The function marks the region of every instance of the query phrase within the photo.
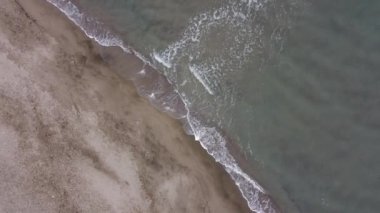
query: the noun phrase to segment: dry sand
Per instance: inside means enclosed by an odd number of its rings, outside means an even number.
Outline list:
[[[139,97],[131,84],[109,68],[93,50],[91,42],[55,8],[43,0],[2,0],[0,6],[0,212],[163,212],[249,212],[246,203],[225,171],[209,157],[201,147],[192,137],[185,135],[180,124],[152,107],[147,101]],[[131,59],[131,69],[137,64]]]

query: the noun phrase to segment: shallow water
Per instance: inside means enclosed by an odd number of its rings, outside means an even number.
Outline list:
[[[235,162],[225,151],[224,140],[215,129],[221,129],[239,146],[250,163],[249,170],[285,212],[378,212],[380,208],[380,121],[380,2],[375,0],[354,1],[300,0],[235,0],[197,0],[191,1],[169,0],[76,0],[79,8],[102,23],[123,41],[134,49],[166,76],[178,92],[189,111],[187,117],[189,128],[217,160],[232,167],[225,167],[237,182],[245,178],[235,166]],[[257,200],[262,198],[259,186],[252,182],[242,180],[240,186],[244,195],[251,203],[251,208],[268,212],[275,209]]]

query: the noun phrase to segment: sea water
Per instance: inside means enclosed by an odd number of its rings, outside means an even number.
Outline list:
[[[186,123],[187,132],[194,135],[214,158],[223,165],[237,184],[252,210],[259,212],[297,212],[316,213],[329,212],[380,212],[380,5],[380,1],[374,0],[214,0],[80,0],[48,0],[64,11],[78,25],[103,46],[120,46],[127,52],[133,52],[163,75],[172,85],[177,96],[161,97],[161,101],[171,103],[181,100],[186,107],[186,112],[178,117]],[[150,91],[146,95],[152,99],[164,95]]]

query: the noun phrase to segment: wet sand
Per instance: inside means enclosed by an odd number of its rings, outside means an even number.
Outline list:
[[[94,44],[75,26],[55,8],[43,0],[4,0],[0,5],[0,203],[0,212],[249,212],[247,205],[234,184],[224,170],[214,162],[193,138],[185,134],[180,123],[167,115],[158,111],[138,95],[131,82],[120,76],[120,70],[112,70],[99,54]],[[125,57],[130,63],[129,70],[139,70],[141,65],[135,56]]]

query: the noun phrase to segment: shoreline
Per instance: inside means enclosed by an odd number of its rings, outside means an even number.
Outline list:
[[[182,100],[173,88],[164,75],[159,73],[151,62],[139,53],[125,43],[109,28],[101,29],[115,39],[115,43],[109,43],[99,39],[92,33],[90,29],[81,29],[88,37],[96,41],[92,41],[92,47],[107,64],[112,70],[116,72],[121,76],[133,82],[138,94],[146,99],[157,109],[168,114],[179,121],[186,131],[188,123],[186,119],[186,114],[187,110],[185,105]],[[284,198],[275,201],[268,191],[262,188],[261,184],[257,183],[257,179],[253,179],[256,170],[252,168],[240,149],[223,130],[217,129],[216,133],[221,136],[226,142],[226,154],[230,156],[237,166],[236,171],[229,171],[229,166],[226,167],[225,163],[215,162],[221,164],[224,171],[229,173],[230,176],[239,175],[232,178],[244,198],[249,204],[251,211],[256,210],[266,212],[281,212],[281,208],[296,212],[295,208],[290,201]],[[167,104],[159,99],[167,96],[175,97],[176,104],[173,108],[173,105]],[[201,144],[203,149],[209,152],[210,148],[202,142],[196,140]],[[195,118],[208,127],[215,127],[202,121],[202,117]],[[79,28],[83,28],[77,22],[77,20],[69,19]],[[133,69],[130,69],[129,61],[133,61],[132,64]],[[160,97],[150,96],[158,93]],[[159,92],[155,89],[158,84]],[[212,152],[208,155],[215,157]],[[227,161],[229,161],[229,157],[226,157]],[[85,17],[87,15],[80,13]],[[141,75],[142,69],[144,73]],[[189,134],[194,136],[194,133]],[[98,23],[102,26],[101,22]]]
[[[2,171],[9,166],[14,179],[0,174],[0,188],[6,191],[0,196],[1,210],[23,212],[46,212],[57,211],[70,212],[74,210],[81,212],[154,212],[186,210],[192,212],[199,210],[215,212],[250,212],[247,206],[229,175],[201,147],[192,137],[185,135],[180,124],[152,107],[148,102],[139,97],[131,84],[110,70],[82,32],[56,9],[43,0],[23,1],[13,1],[9,0],[1,6],[2,14],[0,19],[1,51],[2,55],[0,66],[6,66],[2,72],[4,79],[0,82],[1,126],[1,135],[7,139],[1,148],[13,155],[0,154],[1,161],[10,163],[0,165]],[[18,144],[14,149],[8,150],[13,144]]]

